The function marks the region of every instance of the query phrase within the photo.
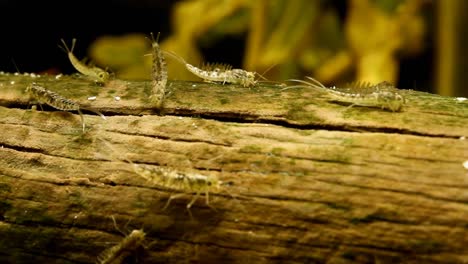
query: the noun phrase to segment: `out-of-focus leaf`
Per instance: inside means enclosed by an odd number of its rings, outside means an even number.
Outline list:
[[[259,65],[268,66],[282,63],[291,58],[296,51],[298,44],[307,33],[317,15],[319,6],[317,1],[312,2],[307,0],[297,0],[295,1],[289,1],[280,20],[275,27],[271,29],[271,37],[266,42],[263,49],[264,51],[263,56],[260,58]]]
[[[371,4],[369,0],[350,0],[350,8],[345,28],[345,32],[348,45],[354,53],[355,53],[359,56],[372,52],[385,52],[394,51],[400,46],[401,40],[398,25],[394,19],[382,11],[377,7]]]
[[[208,46],[212,43],[228,35],[237,35],[241,34],[246,31],[248,27],[251,13],[249,9],[243,8],[244,9],[239,9],[230,16],[227,17],[222,20],[212,28],[202,37],[201,37],[200,41],[203,45]]]
[[[424,0],[349,0],[348,12],[344,26],[340,20],[336,10],[330,9],[328,5],[322,5],[326,1],[292,0],[186,0],[175,3],[171,19],[173,30],[172,35],[161,37],[161,48],[175,53],[193,66],[199,66],[203,60],[198,46],[201,42],[206,47],[227,35],[238,35],[248,32],[244,60],[244,69],[260,72],[274,66],[268,73],[268,79],[299,77],[299,73],[307,72],[326,83],[332,83],[355,73],[358,80],[395,82],[398,74],[398,56],[416,54],[424,48],[424,37],[426,33],[426,24],[419,12]],[[150,43],[144,35],[133,34],[119,37],[111,36],[100,39],[90,47],[91,58],[99,65],[104,65],[114,70],[117,77],[133,79],[150,78],[151,56],[143,56],[150,53]],[[167,56],[169,79],[200,80],[190,73],[180,61]]]
[[[319,79],[322,83],[327,84],[332,84],[334,80],[335,82],[343,77],[347,77],[348,73],[352,71],[354,61],[352,56],[350,52],[345,50],[335,53],[332,57],[328,57],[328,59],[323,61],[317,68],[314,72],[317,79]]]
[[[246,1],[242,0],[191,0],[179,2],[175,5],[172,21],[174,27],[177,35],[192,36],[197,39],[217,25],[227,17],[229,17],[237,11],[237,10],[246,6]]]
[[[373,0],[373,1],[377,7],[386,13],[390,15],[394,14],[396,10],[398,7],[399,6],[407,0]]]
[[[334,10],[328,10],[321,14],[317,24],[317,27],[311,28],[309,35],[308,41],[304,47],[302,52],[300,53],[299,60],[300,65],[307,71],[313,71],[322,64],[326,62],[327,59],[331,59],[336,53],[345,48],[343,34],[339,21],[338,16]]]
[[[373,1],[367,0],[351,0],[345,29],[348,45],[356,58],[357,74],[357,79],[362,81],[377,82],[384,80],[394,83],[397,81],[398,71],[398,59],[396,55],[398,51],[402,51],[406,48],[411,48],[413,52],[421,47],[421,41],[425,31],[418,14],[423,0],[406,0],[397,7],[395,12],[386,12]]]
[[[142,63],[144,54],[148,53],[148,48],[150,43],[144,34],[126,34],[128,35],[116,36],[105,36],[101,37],[91,44],[89,52],[91,57],[96,63],[108,65],[109,67],[116,68],[122,68],[131,65],[137,65]]]
[[[368,0],[350,0],[350,8],[345,29],[348,45],[352,52],[356,56],[357,72],[357,80],[373,82],[373,83],[385,80],[395,83],[397,77],[392,67],[396,62],[395,53],[400,46],[402,41],[398,21],[374,5]],[[389,62],[389,68],[384,67],[383,62]]]
[[[381,53],[377,52],[364,55],[366,56],[361,57],[357,64],[357,72],[358,80],[371,82],[372,83],[377,83],[385,80],[391,83],[396,83],[396,77],[398,73],[398,62],[393,54],[387,53]]]
[[[400,25],[401,32],[402,38],[402,46],[400,50],[407,55],[411,55],[419,53],[425,48],[425,37],[427,33],[427,26],[423,16],[421,12],[422,6],[426,3],[425,0],[407,0],[404,4],[400,5],[396,12]]]

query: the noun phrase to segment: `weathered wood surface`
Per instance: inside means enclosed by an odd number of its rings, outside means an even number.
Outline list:
[[[149,103],[150,83],[114,81],[103,87],[97,87],[88,81],[68,76],[61,77],[0,74],[0,263],[92,263],[103,250],[122,240],[123,236],[114,226],[111,215],[124,232],[142,228],[147,234],[145,246],[125,260],[145,263],[464,263],[468,262],[468,171],[463,166],[468,154],[468,102],[412,91],[403,91],[409,102],[403,112],[395,113],[364,107],[347,108],[307,89],[282,90],[277,86],[264,86],[248,89],[236,86],[220,86],[204,83],[171,82],[163,113],[156,111]],[[210,194],[210,209],[201,198],[192,206],[193,220],[184,208],[192,196],[173,200],[166,210],[162,209],[171,193],[151,184],[133,172],[131,164],[119,161],[116,157],[154,166],[168,166],[215,176],[233,184]],[[107,116],[107,120],[85,111],[86,133],[82,134],[79,116],[75,113],[61,112],[45,107],[43,111],[31,111],[24,89],[33,80],[65,96],[99,110]],[[112,143],[113,151],[100,144],[99,137]],[[96,101],[88,101],[87,97],[95,95]]]

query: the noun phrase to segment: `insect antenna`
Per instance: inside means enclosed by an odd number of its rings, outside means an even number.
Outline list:
[[[272,65],[265,70],[262,74],[256,72],[255,74],[260,78],[266,81],[270,81],[265,77],[263,76],[267,73],[277,65],[278,64],[274,64]]]
[[[277,65],[278,64],[273,64],[260,74],[261,73],[255,72],[255,76],[259,76],[257,77],[261,79],[264,81],[258,81],[255,83],[265,83],[282,84],[282,82],[277,81],[273,81],[269,80],[265,77],[263,76],[267,73]]]
[[[70,49],[62,37],[61,41],[63,45],[60,45],[59,43],[58,47],[66,53],[68,54],[69,53],[73,53],[73,51],[75,47],[76,42],[76,38],[73,38],[72,40],[72,44]]]
[[[155,33],[151,32],[150,33],[151,38],[150,38],[146,36],[145,35],[145,39],[146,39],[150,42],[151,46],[153,43],[159,43],[160,33],[159,31],[157,35],[155,40],[154,35],[154,34]],[[152,53],[148,53],[143,56],[150,56],[151,54]]]
[[[153,32],[150,32],[151,38],[152,43],[159,43],[160,33],[159,31],[155,40]]]
[[[21,73],[16,63],[15,62],[14,58],[11,58],[11,62],[12,62],[15,68],[18,73]]]
[[[120,230],[117,225],[116,221],[113,215],[111,215],[111,218],[113,221],[114,228],[118,231],[123,235],[126,236],[127,234]],[[131,220],[129,220],[125,226],[127,226],[130,221]]]

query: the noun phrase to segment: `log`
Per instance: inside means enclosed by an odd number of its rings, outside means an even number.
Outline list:
[[[468,259],[468,172],[465,163],[468,159],[468,102],[460,98],[447,97],[411,90],[401,90],[408,101],[402,112],[392,112],[370,107],[348,107],[310,89],[284,89],[277,85],[258,85],[252,88],[197,82],[171,81],[163,109],[153,109],[150,100],[150,82],[114,80],[102,87],[78,76],[56,76],[1,73],[0,81],[0,263],[94,263],[101,252],[116,245],[133,230],[141,228],[147,235],[137,250],[128,251],[120,261],[127,263],[439,263],[466,263]],[[188,211],[186,207],[194,193],[175,199],[164,209],[170,195],[181,192],[167,189],[136,174],[130,162],[155,168],[169,168],[182,172],[217,177],[225,184],[209,193],[209,205],[202,195]],[[87,107],[101,111],[108,119],[103,119],[90,111],[83,110],[86,129],[83,133],[78,113],[58,111],[44,105],[36,110],[31,109],[31,100],[24,90],[30,82],[35,82]]]

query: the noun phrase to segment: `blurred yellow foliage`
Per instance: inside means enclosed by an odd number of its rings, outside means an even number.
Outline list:
[[[255,1],[243,0],[188,0],[175,3],[171,19],[172,33],[169,37],[162,36],[161,49],[174,52],[190,63],[197,66],[202,62],[202,55],[197,43],[210,43],[229,34],[247,34],[243,64],[244,69],[261,73],[270,67],[275,66],[266,77],[272,80],[283,80],[289,78],[300,78],[304,75],[313,76],[325,83],[346,82],[356,80],[379,82],[385,80],[396,84],[398,78],[399,56],[406,56],[416,54],[424,48],[423,39],[426,32],[426,26],[420,11],[424,0],[405,0],[393,1],[399,5],[389,11],[385,9],[386,0],[349,0],[346,20],[342,24],[336,10],[325,6],[322,1],[296,0],[259,0]],[[150,61],[142,55],[149,53],[150,43],[141,35],[129,35],[120,37],[104,37],[96,41],[91,48],[91,57],[101,65],[106,65],[115,70],[117,76],[130,79],[149,78]],[[197,80],[182,64],[168,57],[168,70],[170,79]],[[216,62],[225,62],[222,57]],[[230,52],[227,46],[226,53]]]
[[[151,56],[144,56],[149,53],[150,42],[144,34],[128,34],[121,36],[104,36],[96,40],[89,48],[90,55],[93,61],[100,65],[105,65],[113,71],[118,78],[125,79],[148,79],[151,71]]]
[[[423,0],[409,0],[402,3],[395,11],[390,14],[381,9],[374,3],[369,0],[349,0],[350,5],[348,16],[345,25],[345,33],[348,50],[353,58],[355,63],[357,72],[356,79],[363,81],[368,81],[373,83],[385,80],[393,83],[397,83],[398,71],[398,61],[397,52],[401,51],[403,55],[407,49],[407,54],[418,52],[422,46],[422,42],[425,31],[424,23],[422,18],[418,13]]]

